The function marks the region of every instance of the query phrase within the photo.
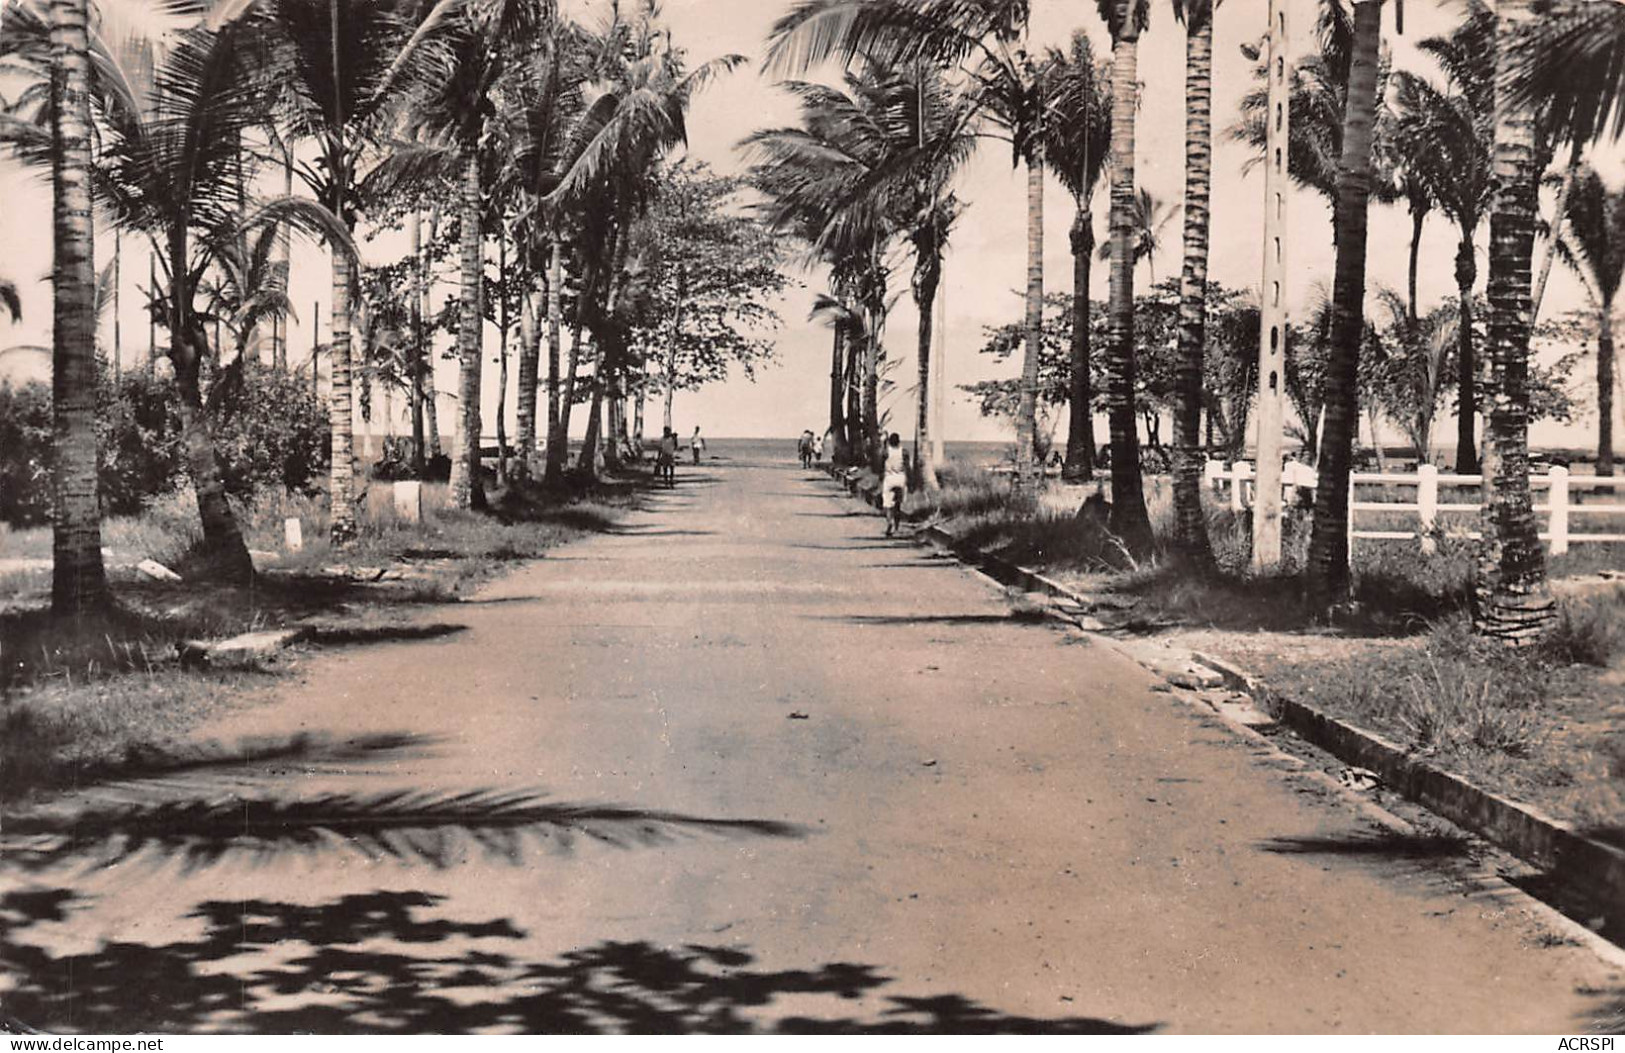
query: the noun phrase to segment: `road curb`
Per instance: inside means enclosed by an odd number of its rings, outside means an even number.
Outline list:
[[[1625,905],[1625,851],[1583,835],[1570,824],[1482,788],[1464,778],[1427,763],[1391,741],[1275,691],[1259,679],[1214,656],[1193,651],[1193,658],[1224,676],[1227,684],[1250,695],[1261,708],[1302,738],[1351,764],[1375,772],[1391,790],[1418,804],[1612,905]]]
[[[1480,836],[1561,880],[1617,908],[1625,905],[1625,851],[1582,834],[1568,823],[1491,792],[1414,756],[1393,742],[1277,692],[1255,676],[1215,656],[1192,651],[1193,660],[1220,675],[1231,689],[1249,695],[1267,714],[1305,740],[1349,764],[1375,772],[1391,790],[1451,822]],[[1037,572],[965,544],[940,525],[930,524],[916,534],[916,538],[939,544],[961,561],[1005,585],[1045,594],[1086,609],[1091,601]],[[1160,676],[1167,673],[1108,635],[1085,629],[1088,635]]]

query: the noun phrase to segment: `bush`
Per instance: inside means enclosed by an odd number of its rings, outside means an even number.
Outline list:
[[[8,383],[0,383],[0,521],[19,527],[34,526],[48,521],[51,509],[50,453],[52,438],[51,392],[47,385],[37,382],[15,387]]]
[[[144,371],[132,371],[115,378],[103,372],[98,393],[98,439],[102,461],[100,476],[101,498],[106,514],[137,515],[148,500],[176,488],[186,477],[179,411],[179,395],[171,377],[153,376]]]
[[[269,487],[308,493],[325,473],[329,455],[329,424],[325,405],[296,376],[246,362],[241,371],[231,370],[209,394],[208,406],[229,492],[242,499]],[[186,472],[179,411],[179,395],[172,378],[133,370],[116,378],[104,369],[98,384],[97,430],[101,457],[100,490],[105,515],[136,515],[149,502],[184,483]],[[0,384],[0,520],[18,528],[46,523],[51,515],[52,392],[46,383],[34,382],[17,387]]]
[[[241,372],[224,377],[209,399],[217,451],[224,464],[227,487],[234,496],[246,499],[261,489],[280,488],[290,492],[310,492],[326,471],[330,454],[330,425],[326,405],[294,374],[251,362],[244,364]]]

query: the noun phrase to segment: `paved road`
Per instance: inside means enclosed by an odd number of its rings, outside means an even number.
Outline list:
[[[467,626],[456,635],[309,655],[273,704],[241,709],[210,731],[224,738],[305,731],[367,739],[349,755],[191,773],[86,792],[73,807],[126,809],[122,830],[155,801],[247,799],[193,842],[157,840],[112,868],[7,873],[0,914],[12,969],[5,1011],[34,1026],[96,1030],[733,1030],[1540,1031],[1620,1026],[1621,976],[1585,949],[1556,939],[1522,897],[1467,882],[1445,846],[1388,837],[1348,802],[1164,691],[1133,663],[1055,627],[1013,619],[999,589],[920,548],[880,538],[880,522],[791,465],[720,463],[682,472],[681,485],[617,528],[515,572],[471,601],[430,615]],[[446,793],[538,789],[547,799],[508,805],[525,827],[426,829],[435,801],[388,799],[405,789]],[[353,836],[291,833],[315,814]],[[272,848],[258,838],[278,816],[293,823]],[[78,848],[128,844],[83,828]],[[463,810],[501,812],[476,796]]]

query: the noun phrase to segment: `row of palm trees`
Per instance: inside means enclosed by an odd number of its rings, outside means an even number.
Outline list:
[[[97,216],[148,243],[158,266],[153,311],[161,316],[181,397],[187,459],[203,525],[198,569],[222,581],[250,581],[254,570],[226,493],[206,411],[213,387],[230,382],[248,347],[287,313],[285,243],[275,267],[276,246],[292,230],[322,240],[332,257],[331,528],[338,543],[356,531],[352,330],[363,321],[355,232],[363,217],[410,212],[417,232],[424,212],[458,230],[460,293],[456,324],[461,422],[450,487],[457,505],[482,507],[480,402],[486,241],[493,236],[523,305],[518,469],[557,479],[564,471],[570,407],[580,399],[591,404],[583,467],[590,472],[619,449],[626,377],[642,369],[627,349],[636,226],[649,208],[659,163],[686,135],[685,114],[696,91],[741,60],[732,56],[690,70],[651,1],[588,28],[561,16],[552,0],[166,0],[164,30],[147,35],[107,31],[117,20],[85,0],[15,0],[5,8],[0,65],[50,90],[33,112],[12,105],[0,120],[0,139],[19,157],[52,170],[54,213],[56,484],[54,610],[95,615],[108,606],[96,496],[94,238]],[[426,263],[413,267],[411,377],[415,405],[424,406],[427,299]],[[538,445],[537,379],[544,333],[548,358],[545,456]],[[218,318],[226,302],[234,349],[210,341],[204,318]],[[265,174],[297,177],[305,193],[258,194]],[[561,333],[568,303],[574,331],[567,377],[561,377]]]
[[[1472,0],[1455,31],[1421,42],[1445,75],[1442,88],[1415,74],[1389,71],[1382,34],[1385,0],[1323,0],[1316,26],[1317,45],[1292,78],[1291,176],[1332,204],[1337,262],[1330,308],[1330,360],[1309,572],[1313,584],[1330,599],[1348,589],[1347,485],[1357,425],[1361,343],[1366,337],[1366,225],[1370,200],[1405,202],[1413,219],[1408,331],[1420,332],[1415,271],[1424,222],[1436,209],[1458,232],[1455,340],[1461,401],[1458,470],[1478,470],[1475,423],[1481,398],[1489,400],[1491,508],[1499,550],[1487,579],[1504,614],[1542,575],[1527,487],[1528,354],[1535,290],[1530,270],[1538,181],[1559,146],[1569,147],[1550,244],[1555,257],[1575,264],[1599,310],[1600,471],[1611,472],[1612,340],[1607,318],[1620,286],[1619,201],[1582,162],[1593,139],[1620,133],[1619,62],[1625,7],[1613,0]],[[1112,44],[1110,62],[1097,60],[1081,31],[1066,50],[1030,50],[1026,0],[799,0],[771,31],[768,67],[797,76],[832,61],[846,72],[838,87],[790,81],[802,109],[800,125],[758,132],[746,141],[758,154],[754,173],[774,222],[803,235],[832,275],[822,312],[834,322],[830,426],[861,460],[875,455],[879,436],[875,391],[893,249],[905,244],[915,260],[911,287],[919,307],[919,453],[928,486],[934,479],[928,437],[930,310],[956,211],[954,179],[978,138],[1003,138],[1028,176],[1027,336],[1017,428],[1019,485],[1034,482],[1038,351],[1041,339],[1043,175],[1052,168],[1074,198],[1075,310],[1087,312],[1093,193],[1103,174],[1111,188],[1106,376],[1111,458],[1112,529],[1135,551],[1150,544],[1134,410],[1133,275],[1148,226],[1134,177],[1139,41],[1159,5],[1147,0],[1097,0]],[[1167,7],[1186,35],[1186,175],[1174,455],[1175,544],[1182,557],[1200,571],[1213,566],[1200,499],[1203,448],[1200,435],[1212,149],[1212,29],[1222,10],[1217,0],[1171,0]],[[1089,324],[1074,324],[1069,475],[1090,473]],[[1478,269],[1476,237],[1490,223],[1490,380],[1481,394],[1473,314]],[[1231,135],[1262,150],[1269,114],[1262,89],[1247,95]]]

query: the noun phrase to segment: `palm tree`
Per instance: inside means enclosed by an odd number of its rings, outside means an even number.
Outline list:
[[[283,95],[293,136],[316,141],[320,152],[319,165],[299,164],[298,172],[318,201],[343,222],[347,234],[354,230],[362,153],[392,117],[392,110],[417,84],[415,76],[424,71],[428,42],[439,28],[445,11],[437,8],[415,28],[401,18],[402,6],[393,0],[271,0],[268,15],[287,75]],[[341,244],[331,245],[331,394],[330,531],[334,542],[344,543],[355,536],[352,365],[352,289],[356,282],[351,260]]]
[[[1378,99],[1382,0],[1357,0],[1354,9],[1348,100],[1338,181],[1338,201],[1335,219],[1337,251],[1332,302],[1333,309],[1324,429],[1319,442],[1318,479],[1308,566],[1312,589],[1328,600],[1346,594],[1350,580],[1348,561],[1348,483],[1352,465],[1352,447],[1358,423],[1358,371],[1360,346],[1366,332],[1363,313],[1368,205],[1372,182],[1373,135]]]
[[[1413,314],[1410,301],[1385,288],[1377,291],[1378,302],[1388,319],[1378,334],[1387,367],[1380,378],[1378,397],[1387,415],[1402,427],[1412,444],[1418,463],[1427,463],[1446,364],[1451,351],[1459,347],[1459,305],[1447,302],[1422,315]]]
[[[816,174],[817,187],[781,185],[782,202],[800,201],[784,215],[803,221],[816,217],[820,224],[808,234],[815,250],[842,259],[855,222],[899,229],[912,243],[915,264],[911,286],[918,313],[916,413],[916,455],[926,487],[937,486],[930,437],[930,361],[934,307],[946,244],[960,207],[947,185],[974,145],[975,102],[952,90],[939,71],[921,61],[899,73],[866,65],[860,74],[848,73],[843,91],[797,81],[789,87],[803,100],[804,128],[761,131],[742,144],[767,156],[769,165]],[[837,323],[838,338],[846,331]]]
[[[100,197],[121,228],[142,233],[150,240],[167,284],[164,297],[188,465],[198,500],[204,538],[198,561],[201,572],[232,581],[249,581],[254,569],[229,503],[203,400],[203,364],[214,357],[195,301],[203,277],[267,225],[286,222],[328,239],[352,254],[355,250],[341,222],[315,202],[286,198],[267,201],[245,216],[241,188],[248,175],[238,136],[263,124],[273,99],[260,48],[264,26],[250,13],[214,28],[198,27],[182,32],[158,71],[151,99],[143,98],[135,79],[110,71],[103,108],[102,160],[97,185]]]
[[[1179,349],[1175,381],[1173,488],[1176,544],[1186,562],[1203,571],[1214,565],[1201,499],[1206,452],[1201,435],[1207,303],[1207,279],[1211,169],[1212,24],[1217,0],[1174,0],[1175,16],[1186,24],[1186,175],[1184,257],[1181,285]]]
[[[1028,0],[979,0],[973,4],[954,0],[802,0],[771,30],[767,67],[803,71],[834,57],[849,65],[859,57],[875,68],[902,70],[927,63],[948,67],[965,64],[976,99],[1004,129],[1017,161],[1027,166],[1028,256],[1025,307],[1027,341],[1018,424],[1017,482],[1028,486],[1037,478],[1036,437],[1037,372],[1042,330],[1042,204],[1046,102],[1045,73],[1026,50]]]
[[[1458,227],[1458,243],[1455,267],[1459,306],[1459,397],[1456,471],[1463,474],[1476,473],[1477,358],[1473,341],[1473,291],[1477,276],[1475,237],[1491,202],[1490,158],[1494,100],[1492,63],[1495,16],[1487,7],[1474,2],[1465,20],[1450,35],[1424,39],[1418,47],[1435,58],[1449,77],[1451,91],[1443,93],[1412,73],[1397,74],[1396,97],[1398,102],[1395,135],[1409,165],[1427,185],[1429,196]]]
[[[1474,622],[1479,632],[1518,644],[1539,636],[1552,619],[1554,608],[1546,587],[1545,555],[1538,537],[1529,481],[1528,445],[1532,259],[1538,200],[1534,105],[1515,88],[1528,39],[1522,34],[1534,24],[1533,0],[1497,0],[1496,101],[1493,137],[1493,177],[1495,184],[1490,223],[1490,251],[1488,286],[1492,392],[1488,423],[1489,447],[1486,468],[1486,537],[1480,577],[1475,589]]]
[[[108,590],[102,557],[98,489],[98,450],[95,426],[95,299],[97,283],[93,255],[91,116],[92,71],[88,27],[88,0],[52,0],[50,11],[52,50],[50,112],[53,200],[53,479],[56,496],[53,524],[53,614],[78,618],[106,613]],[[8,299],[17,316],[15,288]]]
[[[904,114],[914,112],[910,86],[901,79],[868,66],[861,71],[847,73],[841,89],[796,80],[784,86],[800,99],[802,125],[757,131],[742,143],[759,158],[751,169],[753,184],[766,196],[765,219],[772,228],[802,233],[809,246],[811,260],[827,262],[832,268],[832,296],[821,299],[814,315],[829,320],[861,368],[844,372],[859,397],[860,412],[848,418],[859,433],[851,442],[862,449],[861,461],[873,461],[880,452],[877,398],[887,279],[883,261],[892,240],[904,232],[915,215],[905,207],[914,197],[913,181],[886,178],[898,151],[912,150],[913,136]]]
[[[1609,189],[1595,169],[1585,164],[1576,174],[1573,191],[1567,200],[1561,226],[1554,236],[1560,258],[1580,277],[1597,315],[1597,354],[1596,375],[1599,422],[1597,454],[1597,474],[1606,476],[1614,475],[1613,425],[1615,372],[1614,363],[1613,314],[1617,308],[1621,285],[1625,278],[1625,189]]]
[[[1107,370],[1109,424],[1111,437],[1112,529],[1132,552],[1148,550],[1153,539],[1143,491],[1135,403],[1133,268],[1137,243],[1135,177],[1135,135],[1138,100],[1138,42],[1149,21],[1149,0],[1097,0],[1113,42],[1112,83],[1111,279],[1108,307],[1108,345]]]
[[[1037,486],[1041,468],[1038,453],[1038,371],[1043,339],[1043,195],[1046,161],[1044,149],[1048,88],[1046,82],[1048,70],[1035,63],[1024,46],[1011,53],[1006,47],[988,54],[977,73],[982,101],[1011,144],[1014,162],[1025,166],[1027,197],[1027,258],[1024,304],[1024,349],[1017,417],[1016,485],[1030,489]]]
[[[1050,71],[1049,119],[1045,122],[1046,153],[1050,166],[1074,200],[1075,216],[1069,237],[1073,261],[1073,312],[1070,353],[1069,430],[1062,478],[1069,480],[1087,480],[1093,475],[1094,455],[1090,351],[1089,291],[1091,260],[1095,247],[1091,201],[1109,156],[1111,131],[1110,66],[1097,62],[1087,34],[1075,32],[1067,54],[1052,49],[1047,60]]]
[[[528,467],[539,455],[537,398],[544,319],[549,349],[547,424],[551,441],[558,422],[559,289],[563,254],[561,220],[541,203],[554,188],[564,158],[567,130],[581,109],[582,51],[561,18],[539,38],[536,58],[517,67],[504,86],[503,99],[510,151],[501,176],[504,189],[516,197],[515,231],[521,272],[541,281],[542,292],[527,289],[523,297],[524,317],[517,416],[522,463]]]

